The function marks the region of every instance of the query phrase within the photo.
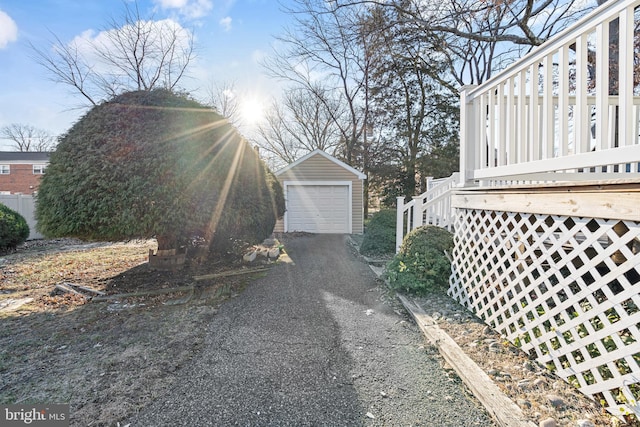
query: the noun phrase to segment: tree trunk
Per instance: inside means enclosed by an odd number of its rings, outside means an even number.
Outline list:
[[[175,255],[177,247],[176,239],[172,236],[164,235],[158,235],[156,238],[158,245],[158,255]]]
[[[180,250],[177,244],[177,240],[174,236],[160,235],[156,237],[158,244],[158,249],[154,255],[153,249],[149,249],[149,264],[152,269],[161,270],[175,270],[183,267],[186,257],[186,251],[184,248]]]

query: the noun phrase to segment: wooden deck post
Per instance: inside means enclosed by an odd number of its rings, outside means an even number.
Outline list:
[[[404,232],[403,234],[404,228],[403,220],[404,214],[404,196],[397,196],[397,212],[396,235],[396,253],[398,253],[402,243]]]
[[[460,182],[461,186],[468,186],[472,184],[473,172],[475,169],[475,146],[473,137],[475,126],[475,117],[473,105],[473,100],[469,100],[469,91],[476,87],[475,85],[465,85],[460,90]]]

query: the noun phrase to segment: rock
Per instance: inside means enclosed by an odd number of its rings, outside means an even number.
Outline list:
[[[366,415],[367,417],[371,419],[375,419],[375,417],[371,412],[367,412]]]
[[[268,258],[272,259],[276,259],[278,258],[280,254],[280,250],[278,247],[274,247],[274,248],[269,249],[268,254]]]
[[[529,408],[531,408],[532,405],[531,402],[525,399],[519,398],[516,402],[520,407]]]
[[[438,312],[435,312],[432,314],[432,318],[435,320],[437,320],[443,316]]]
[[[595,424],[591,421],[582,419],[577,421],[577,427],[595,427]]]
[[[548,418],[541,421],[540,420],[539,427],[557,427],[557,423],[555,419],[551,418]]]
[[[482,332],[485,335],[490,335],[494,332],[493,331],[490,326],[485,326]]]
[[[550,404],[556,409],[561,408],[565,406],[565,404],[564,400],[560,397],[556,395],[547,395],[547,398]]]
[[[525,379],[518,381],[517,386],[521,389],[528,389],[530,385],[530,381],[526,379]]]
[[[386,398],[388,395],[383,391],[381,391],[380,394],[383,398]]]
[[[252,262],[256,259],[257,255],[257,251],[254,250],[254,251],[248,253],[243,256],[243,261],[246,262]]]
[[[533,385],[537,387],[540,387],[546,385],[546,380],[543,378],[537,378],[533,381]]]
[[[489,344],[489,350],[493,352],[499,352],[500,350],[500,344],[496,342],[491,342],[493,343]]]
[[[531,361],[525,361],[523,365],[523,369],[533,372],[536,371],[536,365]]]
[[[276,240],[273,238],[268,238],[264,240],[262,244],[265,246],[269,247],[272,246],[276,243]]]
[[[499,373],[499,371],[495,369],[489,369],[487,372],[487,374],[493,376],[497,376]]]

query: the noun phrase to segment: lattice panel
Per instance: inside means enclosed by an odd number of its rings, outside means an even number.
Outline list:
[[[474,210],[457,209],[455,226],[455,247],[452,253],[452,273],[449,293],[457,300],[514,343],[585,394],[601,402],[614,415],[633,413],[640,418],[640,234],[640,222]]]

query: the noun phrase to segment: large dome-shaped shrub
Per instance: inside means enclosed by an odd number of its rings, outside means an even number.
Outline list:
[[[36,209],[39,231],[48,236],[67,236],[90,240],[121,240],[157,237],[161,249],[175,248],[194,235],[206,237],[212,249],[219,252],[228,249],[232,241],[257,242],[269,235],[273,229],[277,216],[282,215],[284,203],[281,192],[276,192],[269,172],[255,151],[225,119],[210,109],[184,96],[165,90],[128,92],[93,108],[72,127],[61,139],[40,184]]]

